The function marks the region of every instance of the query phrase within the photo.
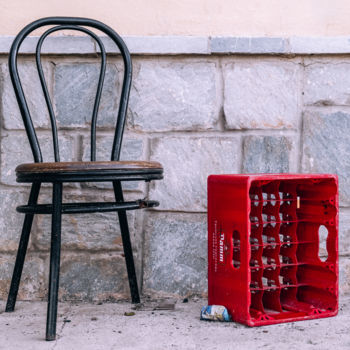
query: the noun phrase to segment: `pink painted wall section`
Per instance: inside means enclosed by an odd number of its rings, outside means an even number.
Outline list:
[[[350,34],[350,0],[300,0],[296,1],[286,0],[153,0],[61,0],[33,0],[29,1],[19,0],[0,0],[0,35],[14,35],[27,23],[38,18],[46,16],[78,16],[98,19],[110,25],[123,35],[205,35],[258,36],[341,36]]]

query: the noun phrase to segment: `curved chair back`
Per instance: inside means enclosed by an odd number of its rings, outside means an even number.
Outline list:
[[[35,162],[43,162],[41,150],[19,76],[17,65],[17,58],[19,50],[23,41],[31,32],[40,27],[55,25],[43,33],[38,41],[36,48],[36,63],[42,88],[49,113],[53,139],[54,158],[56,163],[60,161],[56,119],[52,104],[45,79],[41,62],[41,50],[43,42],[48,35],[59,30],[74,30],[82,32],[92,37],[97,43],[100,49],[101,55],[101,66],[94,105],[92,113],[91,128],[91,161],[96,161],[96,127],[98,112],[102,91],[106,68],[106,54],[104,46],[100,38],[93,32],[85,27],[95,28],[101,31],[111,38],[120,50],[124,64],[124,75],[116,126],[112,150],[111,160],[119,160],[128,102],[132,76],[132,64],[129,52],[124,42],[118,34],[108,26],[98,21],[86,18],[56,17],[47,17],[33,22],[26,26],[16,37],[12,45],[9,56],[9,70],[18,103]]]

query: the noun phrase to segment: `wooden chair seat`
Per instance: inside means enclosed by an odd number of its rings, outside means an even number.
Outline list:
[[[31,182],[36,181],[45,182],[62,181],[66,182],[83,181],[105,181],[122,180],[126,181],[139,180],[146,180],[162,179],[163,169],[161,164],[157,162],[143,161],[87,161],[85,162],[51,162],[25,163],[16,167],[17,182]]]

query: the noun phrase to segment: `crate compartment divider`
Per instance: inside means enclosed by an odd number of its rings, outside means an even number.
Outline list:
[[[255,175],[211,175],[208,179],[208,294],[209,304],[218,304],[226,306],[234,320],[250,326],[256,326],[332,316],[336,315],[338,310],[338,180],[336,175],[318,174],[259,174]],[[328,257],[319,257],[319,230],[322,225],[328,230],[327,249]]]

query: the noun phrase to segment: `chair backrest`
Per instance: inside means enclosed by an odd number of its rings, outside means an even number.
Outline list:
[[[101,57],[101,66],[95,101],[92,113],[91,128],[91,161],[96,160],[96,124],[106,68],[106,54],[104,46],[100,38],[93,32],[85,27],[91,27],[100,30],[112,39],[119,49],[123,59],[124,65],[124,75],[113,144],[112,149],[111,160],[119,160],[128,102],[132,76],[132,66],[130,54],[124,42],[118,34],[112,29],[101,22],[95,20],[84,18],[58,17],[48,17],[34,21],[21,30],[15,39],[11,47],[9,58],[9,70],[19,107],[23,120],[34,158],[34,162],[42,162],[43,160],[39,142],[34,127],[21,83],[18,72],[17,63],[17,58],[20,47],[23,41],[31,32],[40,27],[55,25],[43,33],[38,41],[36,48],[36,63],[42,88],[49,113],[53,139],[54,158],[56,162],[60,161],[56,120],[52,104],[45,79],[41,62],[41,49],[44,39],[51,33],[61,30],[74,30],[82,32],[91,36],[97,43],[100,49]]]

